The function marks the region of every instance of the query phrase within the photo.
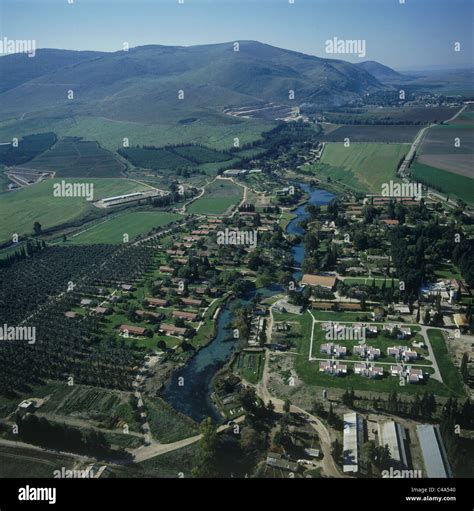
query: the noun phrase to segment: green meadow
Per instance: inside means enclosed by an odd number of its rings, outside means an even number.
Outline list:
[[[68,241],[74,244],[95,244],[99,243],[116,244],[123,243],[125,234],[129,235],[127,240],[131,241],[140,235],[149,232],[154,228],[164,226],[182,218],[182,215],[166,212],[159,211],[155,212],[151,211],[149,212],[136,212],[126,213],[101,222],[90,228],[70,238]]]

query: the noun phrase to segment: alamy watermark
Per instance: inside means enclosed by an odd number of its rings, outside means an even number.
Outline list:
[[[53,197],[79,197],[86,198],[87,201],[92,201],[94,197],[94,184],[89,182],[89,183],[80,182],[70,183],[63,180],[58,183],[54,183],[53,188]]]
[[[226,228],[224,231],[217,231],[217,245],[236,245],[249,246],[252,248],[256,248],[257,244],[257,238],[258,232],[255,230],[235,230]]]
[[[26,53],[30,57],[34,57],[36,53],[36,40],[27,40],[9,39],[6,37],[0,38],[0,54],[5,55],[20,53]]]
[[[405,197],[410,198],[421,198],[423,195],[423,188],[421,183],[409,182],[410,183],[400,182],[390,181],[382,184],[382,196],[387,197],[392,197],[401,198]]]
[[[357,40],[345,40],[334,37],[335,38],[326,40],[325,45],[325,50],[327,54],[356,54],[360,58],[364,58],[366,55],[366,40],[361,39]]]
[[[382,478],[422,478],[422,470],[395,469],[391,466],[389,470],[382,470],[381,473]]]
[[[331,341],[366,341],[366,327],[362,326],[348,326],[342,325],[333,324],[324,326],[325,334],[325,339]]]
[[[11,326],[4,324],[0,326],[0,341],[26,341],[30,344],[35,344],[36,340],[36,327],[30,326]]]

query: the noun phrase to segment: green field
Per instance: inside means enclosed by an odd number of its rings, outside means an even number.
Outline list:
[[[130,147],[137,145],[148,145],[163,146],[171,144],[197,143],[221,150],[226,150],[233,147],[234,137],[238,137],[241,145],[261,139],[261,133],[273,128],[276,123],[259,119],[244,119],[222,115],[210,119],[202,118],[190,124],[168,123],[143,123],[115,120],[98,117],[85,116],[51,119],[46,122],[42,119],[29,119],[0,122],[0,141],[7,141],[16,136],[54,131],[58,137],[75,136],[97,141],[103,148],[113,151],[123,147],[123,139],[128,138]]]
[[[84,197],[53,197],[53,185],[62,179],[50,179],[37,184],[0,195],[0,217],[2,221],[0,225],[0,242],[11,238],[14,233],[30,235],[33,231],[33,222],[38,221],[44,229],[64,224],[78,219],[87,213],[93,207]],[[103,198],[143,190],[147,187],[125,179],[107,179],[68,179],[67,183],[90,183],[94,185],[94,200],[99,200]]]
[[[264,352],[241,352],[237,358],[234,368],[239,375],[249,383],[256,384],[261,379],[264,366]]]
[[[147,233],[155,227],[162,227],[183,217],[178,214],[158,211],[156,212],[136,212],[126,213],[101,222],[85,231],[69,239],[69,242],[75,244],[88,244],[105,243],[116,244],[123,243],[123,238],[124,234],[128,234],[128,240],[131,241],[141,234]]]
[[[415,161],[411,166],[410,169],[415,179],[419,179],[424,184],[430,185],[440,191],[457,197],[469,203],[474,204],[474,180],[465,176],[422,164]]]
[[[188,209],[188,213],[215,214],[223,214],[233,205],[238,203],[242,199],[243,189],[241,186],[236,185],[229,181],[220,180],[216,180],[207,187],[205,195],[191,204]]]
[[[445,387],[451,396],[464,397],[466,393],[459,370],[455,367],[447,348],[443,333],[439,330],[430,329],[427,333],[441,373]]]
[[[396,171],[401,158],[408,152],[409,146],[405,144],[363,143],[351,143],[349,147],[345,147],[343,143],[326,143],[321,163],[311,167],[314,172],[342,183],[355,189],[364,192],[381,193],[382,184],[392,180],[396,180]]]

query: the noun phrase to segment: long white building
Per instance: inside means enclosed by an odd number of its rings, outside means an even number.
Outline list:
[[[348,473],[346,472],[358,473],[360,470],[360,459],[362,446],[364,439],[364,430],[362,417],[358,413],[354,412],[352,413],[344,414],[343,448],[343,472]]]

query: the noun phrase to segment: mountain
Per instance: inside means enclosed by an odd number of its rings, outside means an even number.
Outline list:
[[[381,83],[397,83],[411,79],[409,77],[397,72],[391,68],[375,61],[365,61],[357,64],[356,65],[360,68],[371,74],[373,76]]]
[[[340,60],[319,58],[253,41],[241,41],[239,51],[234,51],[234,42],[186,47],[151,45],[113,53],[89,52],[74,52],[55,50],[37,50],[36,58],[29,58],[25,55],[13,55],[0,58],[1,83],[0,106],[0,120],[17,118],[21,115],[23,119],[66,118],[78,116],[90,116],[129,122],[173,122],[213,115],[236,108],[251,107],[254,112],[277,105],[296,106],[302,103],[321,105],[339,105],[348,104],[366,94],[387,88],[361,65],[356,65]],[[295,93],[294,101],[288,97],[292,89]],[[73,100],[67,97],[70,90],[75,94]],[[182,91],[183,99],[178,99],[178,91]]]
[[[0,92],[6,91],[28,81],[56,70],[62,68],[87,60],[104,55],[104,52],[84,51],[77,51],[50,49],[43,49],[37,51],[34,57],[30,57],[26,54],[22,53],[0,57]]]

